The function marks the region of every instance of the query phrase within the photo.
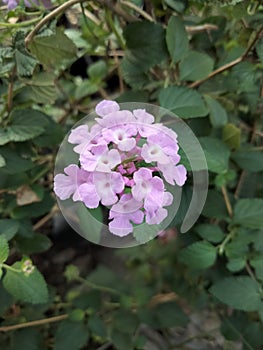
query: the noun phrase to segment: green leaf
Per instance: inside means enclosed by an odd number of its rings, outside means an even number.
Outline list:
[[[237,310],[250,311],[256,311],[259,307],[261,302],[260,285],[255,281],[251,278],[247,276],[239,276],[237,277],[229,277],[222,280],[216,283],[210,288],[210,292],[218,299],[222,302]]]
[[[0,222],[0,237],[2,236],[8,241],[14,237],[18,231],[19,227],[19,223],[17,220],[9,219],[1,219]]]
[[[38,329],[26,328],[28,329],[19,330],[15,332],[12,333],[11,340],[11,346],[10,350],[41,350],[44,343],[43,340],[43,335]]]
[[[30,100],[31,100],[37,103],[50,104],[54,103],[54,102],[57,98],[57,91],[54,82],[55,77],[53,73],[47,72],[41,72],[37,74],[34,74],[32,78],[28,80],[24,80],[25,86],[26,84],[25,90],[26,94]]]
[[[243,270],[246,265],[246,258],[234,258],[230,260],[229,261],[226,266],[227,266],[227,269],[232,272],[238,272],[242,270]]]
[[[234,153],[232,154],[232,158],[238,165],[241,169],[247,170],[251,172],[258,172],[263,171],[263,153],[259,151],[255,150],[250,146],[246,147],[243,147]]]
[[[217,250],[213,245],[208,242],[204,241],[198,241],[188,246],[180,251],[178,256],[180,261],[192,269],[203,269],[207,268],[211,266],[215,263],[217,255]]]
[[[14,302],[13,298],[4,288],[2,283],[0,283],[0,316],[2,317],[5,313],[11,306]],[[1,281],[1,277],[0,279]]]
[[[126,43],[129,52],[135,60],[134,63],[138,64],[141,70],[141,71],[145,71],[167,58],[167,53],[166,48],[164,44],[164,31],[163,27],[159,24],[147,21],[140,21],[128,24],[124,30],[124,36]]]
[[[77,210],[79,219],[80,220],[79,225],[82,231],[82,233],[83,237],[94,243],[99,243],[101,238],[101,233],[103,226],[103,215],[102,210],[100,206],[98,208],[94,209],[89,209],[84,206],[85,205],[80,205]]]
[[[125,333],[132,334],[134,333],[139,325],[139,320],[137,316],[133,313],[127,310],[119,310],[114,313],[113,318],[114,316],[113,324],[114,328]]]
[[[40,253],[48,250],[52,245],[52,243],[50,239],[42,234],[35,233],[33,237],[28,238],[24,237],[16,237],[16,242],[18,250],[19,250],[24,254],[30,255],[31,254]]]
[[[60,323],[57,330],[55,334],[55,339],[54,350],[79,350],[86,344],[87,344],[89,337],[89,333],[87,327],[81,322],[74,322],[67,320]]]
[[[187,34],[183,23],[181,19],[178,17],[173,16],[169,19],[167,28],[166,33],[166,41],[169,53],[171,58],[174,63],[176,63],[181,60],[188,50],[188,46],[189,46]]]
[[[174,86],[170,86],[161,90],[159,96],[160,105],[163,107],[168,109],[182,118],[190,118],[206,116],[208,111],[201,96],[197,91],[189,89],[185,87]]]
[[[215,190],[209,190],[202,214],[207,217],[210,218],[226,219],[228,215],[225,203],[223,197],[220,193]]]
[[[185,9],[187,5],[187,3],[183,1],[183,2],[180,0],[165,0],[164,2],[173,9],[178,12],[182,13]]]
[[[235,150],[239,148],[240,147],[241,131],[240,129],[233,124],[229,123],[225,125],[223,129],[223,139],[224,143],[226,143],[231,150]]]
[[[3,284],[7,291],[11,294],[18,300],[29,303],[36,304],[46,303],[48,300],[48,292],[46,283],[41,273],[40,273],[35,266],[34,269],[29,275],[25,275],[21,270],[21,272],[17,272],[10,270],[6,270],[6,274],[3,280]],[[22,262],[17,262],[11,266],[12,268],[20,270],[22,269]]]
[[[255,229],[259,228],[260,230],[263,226],[263,199],[259,199],[255,198],[256,199],[239,199],[234,208],[234,211],[233,222],[242,226]]]
[[[92,333],[100,337],[101,337],[105,338],[107,335],[107,331],[106,327],[104,323],[100,317],[96,315],[91,315],[89,318],[88,323],[88,327]]]
[[[134,348],[132,343],[132,339],[130,335],[130,334],[125,333],[115,329],[114,328],[111,334],[111,339],[113,343],[116,350],[124,350],[122,349],[129,350],[133,350]]]
[[[226,145],[220,140],[215,138],[209,137],[200,137],[199,140],[205,154],[206,159],[208,167],[208,168],[211,172],[220,173],[218,174],[223,173],[227,171],[228,169],[228,164],[230,155],[230,151]]]
[[[210,122],[214,128],[220,128],[224,126],[227,122],[228,118],[226,111],[219,102],[214,99],[208,95],[205,95],[204,97],[208,107],[209,111]]]
[[[9,255],[9,248],[7,240],[2,236],[0,236],[0,265],[6,261]]]
[[[255,270],[256,277],[262,281],[263,281],[263,256],[260,255],[260,256],[255,257],[250,260],[250,264]]]
[[[166,302],[164,303],[158,304],[153,310],[154,313],[158,323],[158,328],[163,328],[178,327],[182,327],[186,326],[188,322],[188,318],[176,302]]]
[[[1,154],[0,157],[0,168],[5,166],[6,164],[6,162],[3,156]]]
[[[261,60],[261,63],[263,63],[263,38],[260,38],[260,40],[258,40],[256,47],[256,51],[260,60]]]
[[[64,64],[76,58],[76,47],[72,41],[65,35],[61,29],[57,29],[56,33],[54,35],[46,36],[35,36],[29,44],[29,48],[32,54],[45,66],[51,68],[60,68]]]
[[[194,81],[205,78],[206,77],[212,72],[214,64],[214,62],[212,58],[206,54],[194,51],[189,51],[187,55],[182,60],[179,65],[180,78],[181,80]]]
[[[208,241],[214,243],[219,243],[224,239],[225,235],[220,227],[216,225],[210,224],[201,224],[195,227],[195,231],[199,234],[199,236]]]
[[[15,59],[18,76],[23,77],[27,77],[32,76],[35,68],[38,62],[37,62],[35,58],[32,57],[26,49],[25,44],[25,37],[26,33],[25,32],[20,30],[15,33],[13,41],[14,43],[14,57]]]
[[[100,81],[106,78],[108,72],[106,63],[102,60],[99,61],[92,64],[88,67],[88,74],[91,79],[97,81],[97,80]]]

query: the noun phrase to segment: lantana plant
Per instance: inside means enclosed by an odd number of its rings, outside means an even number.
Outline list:
[[[187,178],[187,172],[185,166],[180,164],[179,147],[176,133],[161,123],[154,123],[155,119],[153,115],[149,113],[144,109],[122,110],[117,102],[104,100],[96,106],[95,110],[97,115],[96,122],[91,128],[86,124],[73,128],[68,137],[68,142],[75,145],[74,152],[78,154],[78,164],[69,164],[64,169],[64,173],[57,173],[54,179],[54,190],[58,198],[63,201],[72,198],[73,202],[81,201],[88,209],[93,209],[101,205],[108,208],[108,229],[114,235],[121,237],[127,236],[133,232],[135,226],[144,223],[148,225],[160,224],[168,215],[167,207],[173,203],[174,197],[167,189],[167,183],[173,186],[183,186]]]

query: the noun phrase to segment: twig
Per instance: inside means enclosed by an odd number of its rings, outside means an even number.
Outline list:
[[[63,314],[65,315],[61,315],[48,318],[24,323],[13,325],[8,326],[4,326],[0,327],[0,332],[6,332],[19,329],[37,326],[52,323],[57,322],[68,318],[70,316],[67,314]]]
[[[29,33],[25,39],[25,44],[27,48],[29,44],[40,29],[51,20],[55,17],[61,13],[63,13],[67,8],[71,7],[76,4],[86,1],[87,0],[70,0],[66,2],[58,7],[47,15],[41,20],[40,20],[30,33]]]
[[[249,264],[247,262],[245,266],[246,270],[252,279],[257,282],[257,280]]]
[[[113,1],[109,0],[96,0],[96,2],[100,4],[102,7],[106,7],[113,12],[124,19],[127,22],[133,22],[138,21],[137,17],[134,16],[128,13],[124,10],[122,8],[118,3],[113,3]]]
[[[222,186],[221,189],[224,199],[228,213],[231,218],[233,215],[233,211],[228,195],[227,190],[225,186]]]
[[[248,54],[254,46],[255,44],[259,38],[263,30],[263,26],[261,26],[259,30],[256,33],[255,37],[249,45],[245,51],[241,56],[234,60],[220,67],[209,74],[206,78],[198,80],[194,82],[189,85],[189,88],[194,88],[200,85],[206,81],[220,73],[221,73],[231,68],[241,62],[246,58]]]
[[[120,3],[125,6],[129,7],[129,8],[134,10],[135,11],[147,20],[153,22],[154,22],[154,19],[146,12],[133,3],[128,1],[122,0],[120,2]]]
[[[39,229],[40,228],[54,216],[54,214],[58,212],[58,210],[57,206],[54,206],[50,213],[49,213],[41,219],[34,225],[33,226],[33,231],[35,231]]]
[[[192,26],[185,26],[185,28],[186,32],[191,34],[192,33],[198,33],[203,31],[218,30],[218,26],[217,26],[213,24],[206,23],[202,25]]]

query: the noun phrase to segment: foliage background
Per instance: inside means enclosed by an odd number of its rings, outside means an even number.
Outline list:
[[[0,9],[0,210],[1,214],[0,225],[0,349],[38,349],[72,350],[85,349],[188,349],[192,347],[226,349],[260,349],[263,345],[263,183],[262,102],[263,37],[262,28],[263,6],[256,0],[215,1],[190,0],[118,1],[95,0],[91,1],[70,0],[53,2],[48,8],[35,5],[26,8],[22,2],[10,12],[3,3]],[[165,236],[140,247],[115,251],[94,246],[65,229],[57,230],[58,211],[52,190],[54,160],[60,141],[75,122],[93,110],[95,104],[103,98],[115,99],[120,102],[139,101],[158,104],[171,110],[185,120],[198,137],[206,155],[210,176],[207,202],[197,224],[187,234],[177,234],[191,196],[191,178],[185,187],[179,211]],[[197,318],[198,330],[190,327]],[[204,320],[215,319],[208,328]]]

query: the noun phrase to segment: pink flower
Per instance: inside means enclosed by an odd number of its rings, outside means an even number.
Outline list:
[[[155,210],[146,210],[146,222],[149,224],[159,224],[167,217],[168,213],[167,209],[163,208],[164,206],[168,206],[172,204],[173,200],[173,197],[171,193],[169,192],[164,192],[162,206],[158,208]]]
[[[93,175],[92,183],[87,183],[80,185],[79,190],[80,196],[85,205],[89,208],[95,208],[99,205],[99,201],[106,206],[111,205],[117,202],[118,198],[116,194],[120,193],[123,191],[125,184],[121,174],[116,172],[106,173],[94,172]]]
[[[72,164],[63,169],[66,175],[62,174],[57,174],[54,178],[54,190],[57,196],[62,200],[68,199],[73,194],[73,201],[77,201],[81,200],[79,193],[79,186],[84,183],[89,182],[92,176],[92,174],[85,171],[86,170],[80,169],[76,164]]]
[[[119,111],[120,108],[117,102],[114,101],[104,100],[102,101],[96,105],[95,112],[96,110],[96,114],[102,117],[103,117],[114,112]]]
[[[157,162],[161,164],[166,164],[170,162],[170,161],[169,157],[165,154],[163,150],[158,144],[152,143],[147,143],[145,144],[144,144],[141,151],[141,155],[144,160],[148,163],[155,162]]]
[[[113,219],[109,224],[109,230],[114,234],[121,237],[125,236],[133,232],[133,226],[131,221],[136,224],[142,223],[144,218],[144,213],[140,210],[142,207],[142,201],[138,201],[133,198],[131,194],[123,194],[121,198],[117,204],[113,205],[110,211],[109,219]]]
[[[152,177],[152,171],[146,168],[141,168],[135,172],[133,177],[135,184],[132,188],[132,194],[134,198],[138,201],[144,200],[144,207],[146,211],[153,211],[162,206],[164,194],[164,184],[161,178],[156,176]]]
[[[138,110],[134,110],[133,113],[136,119],[136,123],[137,129],[139,133],[142,137],[147,137],[159,131],[155,129],[157,128],[151,124],[154,122],[154,117],[150,114],[145,111],[145,109],[136,109]]]
[[[103,130],[103,137],[108,143],[112,142],[118,146],[119,150],[124,151],[129,151],[133,149],[136,145],[136,141],[135,138],[131,138],[131,137],[136,135],[137,134],[137,130],[135,126],[131,125],[123,125],[125,126],[120,126],[108,129]]]
[[[116,126],[120,126],[122,127],[126,124],[133,123],[133,125],[136,121],[135,118],[131,112],[127,110],[124,110],[120,111],[116,111],[106,115],[102,118],[95,118],[95,119],[98,123],[98,124],[104,128],[111,128]]]
[[[162,173],[166,181],[171,184],[174,185],[175,182],[178,186],[183,186],[187,178],[187,173],[186,168],[182,165],[174,165],[172,162],[165,164],[158,164],[158,167],[159,169]]]
[[[121,158],[119,153],[118,150],[114,149],[108,150],[102,154],[100,148],[98,152],[98,153],[93,154],[89,151],[84,153],[80,155],[80,162],[82,167],[87,171],[112,172],[110,171],[115,168],[117,165],[121,163]]]

